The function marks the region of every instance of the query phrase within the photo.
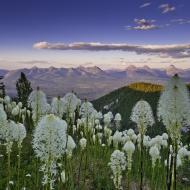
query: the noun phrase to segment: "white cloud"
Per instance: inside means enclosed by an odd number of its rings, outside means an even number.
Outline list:
[[[163,14],[177,10],[176,9],[176,7],[170,4],[161,4],[159,7],[162,11]]]
[[[134,19],[134,21],[136,24],[136,26],[126,26],[126,29],[129,30],[145,30],[143,31],[157,29],[160,27],[154,24],[156,21],[154,20],[138,19]]]
[[[111,51],[109,50],[116,51],[121,51],[134,52],[137,54],[151,54],[176,58],[189,58],[190,56],[190,44],[183,44],[163,45],[139,45],[123,43],[120,44],[116,43],[108,44],[97,42],[96,43],[92,42],[93,43],[80,42],[67,44],[61,43],[38,42],[33,45],[34,48],[39,49],[60,50],[78,50],[99,51]]]
[[[152,3],[148,2],[143,4],[140,6],[140,8],[144,8],[150,6],[151,4]]]
[[[171,21],[172,23],[183,24],[190,24],[190,19],[183,19],[179,18],[181,19],[172,19]]]

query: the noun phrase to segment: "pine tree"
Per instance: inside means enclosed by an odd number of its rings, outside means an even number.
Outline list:
[[[17,80],[16,85],[17,93],[18,101],[22,102],[23,106],[26,107],[27,107],[27,102],[29,94],[32,92],[31,84],[29,80],[28,80],[23,72],[21,72],[20,78]]]
[[[0,76],[0,98],[4,98],[5,96],[5,85],[4,84],[1,80],[3,79],[3,76]]]

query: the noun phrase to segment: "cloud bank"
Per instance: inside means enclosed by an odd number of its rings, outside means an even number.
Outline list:
[[[190,44],[183,44],[163,45],[137,45],[124,43],[118,44],[120,43],[114,43],[110,44],[95,42],[97,43],[91,42],[92,43],[80,42],[72,43],[68,44],[60,43],[51,43],[43,41],[44,42],[38,42],[33,45],[34,48],[37,49],[58,50],[78,50],[99,51],[121,51],[134,52],[138,54],[151,54],[158,55],[161,57],[183,58],[190,58]]]

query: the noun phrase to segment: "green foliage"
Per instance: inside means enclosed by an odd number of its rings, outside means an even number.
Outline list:
[[[151,105],[155,119],[156,122],[154,126],[149,128],[148,133],[148,135],[153,136],[160,134],[164,132],[165,132],[165,128],[157,119],[156,113],[157,111],[157,106],[161,91],[163,90],[163,86],[157,84],[145,83],[142,82],[138,83],[134,83],[116,90],[92,102],[94,106],[97,110],[102,110],[103,113],[107,111],[104,108],[105,105],[110,105],[110,112],[111,110],[114,114],[116,113],[120,113],[122,117],[122,128],[125,129],[129,128],[133,128],[135,127],[131,120],[130,119],[131,112],[133,107],[136,103],[138,101],[142,99],[145,100]],[[187,86],[190,88],[190,85]]]
[[[28,80],[23,72],[21,72],[21,75],[19,79],[17,80],[16,85],[18,100],[18,101],[22,102],[23,106],[26,107],[27,107],[27,102],[29,94],[32,92],[31,84],[29,80]]]
[[[109,94],[102,97],[94,101],[93,100],[94,107],[98,110],[102,110],[104,113],[104,106],[110,104],[110,109],[114,114],[119,112],[121,114],[122,118],[122,127],[125,128],[134,128],[134,126],[130,119],[130,117],[132,109],[136,103],[138,101],[142,99],[147,101],[151,106],[153,110],[154,115],[156,118],[156,113],[158,100],[160,96],[160,91],[163,87],[159,85],[150,84],[146,83],[136,83],[131,85],[130,85],[119,89],[114,91]],[[157,127],[157,129],[152,131],[157,135],[159,130],[156,130],[163,127],[158,122],[156,123]]]

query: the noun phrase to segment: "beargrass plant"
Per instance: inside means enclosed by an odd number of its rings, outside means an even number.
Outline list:
[[[37,157],[40,159],[42,164],[40,169],[43,173],[43,180],[42,182],[46,189],[47,190],[53,189],[55,180],[57,173],[57,160],[65,153],[66,149],[66,141],[67,125],[65,121],[60,119],[60,118],[52,114],[43,117],[38,124],[34,132],[34,138],[32,144],[33,144],[33,148]]]
[[[141,162],[140,167],[141,178],[140,183],[140,190],[143,190],[143,186],[144,168],[143,164],[144,156],[144,149],[143,142],[144,136],[147,130],[148,126],[152,126],[154,123],[154,119],[151,107],[150,106],[147,101],[141,100],[136,103],[136,104],[133,108],[131,116],[131,120],[137,124],[137,126],[140,136],[140,155],[141,159],[140,164]]]
[[[181,137],[181,130],[183,126],[187,126],[190,125],[190,108],[189,110],[190,104],[189,94],[186,86],[176,73],[170,80],[166,86],[160,98],[158,106],[158,116],[163,123],[165,125],[169,135],[169,146],[168,150],[167,167],[167,180],[166,178],[167,186],[168,190],[172,189],[176,190],[177,186],[177,178],[176,180],[177,174],[177,154],[179,147],[178,143],[179,144]],[[171,160],[170,162],[170,158],[171,156]]]

